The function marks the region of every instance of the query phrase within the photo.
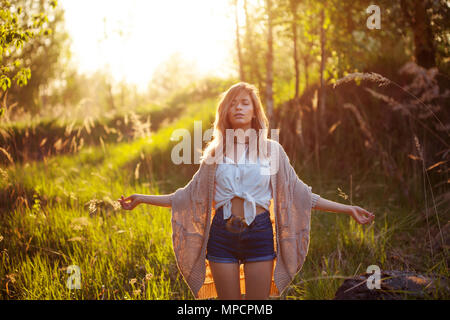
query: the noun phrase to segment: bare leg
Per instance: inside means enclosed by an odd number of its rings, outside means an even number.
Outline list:
[[[270,292],[270,288],[272,276],[273,266],[273,259],[268,261],[254,262],[249,262],[244,264],[245,280],[246,293],[245,298],[247,300],[264,300],[268,299]]]
[[[240,300],[241,298],[240,284],[239,275],[240,275],[239,268],[239,264],[235,263],[220,263],[209,261],[210,266],[212,274],[215,284],[218,295],[218,299],[225,300]]]

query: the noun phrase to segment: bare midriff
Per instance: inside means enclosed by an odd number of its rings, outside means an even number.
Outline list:
[[[232,206],[232,214],[239,217],[244,217],[244,209],[243,202],[244,204],[244,199],[239,197],[235,197],[231,200]],[[256,215],[257,215],[265,211],[266,211],[266,209],[256,204]]]
[[[231,200],[232,208],[232,213],[235,217],[236,216],[244,218],[244,206],[243,208],[244,199],[236,196]],[[266,211],[266,209],[256,204],[256,215],[257,215]],[[213,205],[214,207],[214,202]]]

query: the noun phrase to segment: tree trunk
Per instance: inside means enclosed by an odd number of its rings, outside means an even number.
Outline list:
[[[249,57],[250,77],[251,81],[255,81],[260,92],[261,92],[262,88],[262,79],[261,74],[258,67],[258,53],[255,49],[253,39],[252,24],[248,10],[247,4],[247,0],[244,0],[244,8],[246,23],[246,40],[249,50],[247,57]]]
[[[116,110],[115,102],[114,101],[114,97],[112,91],[112,86],[110,82],[108,80],[106,84],[107,90],[107,98],[110,109],[111,110]]]
[[[410,23],[414,36],[414,53],[418,65],[428,69],[436,66],[435,57],[435,49],[433,40],[434,36],[431,27],[429,18],[426,11],[429,6],[429,1],[423,0],[414,0],[411,6],[408,5],[407,0],[401,0],[401,7],[405,17]],[[410,6],[412,10],[412,13],[410,13]]]
[[[243,59],[241,47],[240,42],[238,12],[238,0],[234,0],[235,12],[236,35],[236,43],[238,58],[240,80],[245,82],[246,81],[244,72],[243,68],[244,62],[243,64]]]
[[[326,38],[324,24],[324,9],[321,10],[320,19],[320,41],[321,51],[320,74],[320,84],[319,107],[319,118],[322,119],[324,118],[325,108],[325,96],[324,79],[325,61],[326,57],[325,48],[325,44]],[[323,123],[323,121],[320,122]]]
[[[290,0],[291,9],[293,21],[292,19],[293,48],[294,67],[295,71],[295,91],[294,98],[297,98],[299,94],[299,76],[300,78],[299,69],[299,62],[297,50],[297,21],[298,17],[297,12],[297,7],[299,3],[295,0]]]
[[[305,89],[308,88],[309,84],[309,74],[308,70],[310,62],[309,59],[309,57],[306,53],[303,57],[304,74],[305,78]]]
[[[267,44],[268,49],[267,53],[266,68],[266,97],[267,113],[270,125],[270,128],[273,128],[273,111],[274,107],[273,98],[273,47],[272,21],[272,0],[266,0],[266,6],[268,18]]]

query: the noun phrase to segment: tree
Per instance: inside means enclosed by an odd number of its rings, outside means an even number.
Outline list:
[[[236,47],[238,59],[239,69],[240,80],[245,82],[246,80],[245,74],[244,71],[244,64],[242,51],[240,41],[240,32],[238,14],[239,9],[238,4],[238,0],[233,0],[233,5],[235,8],[235,15],[236,35]]]
[[[158,65],[152,75],[152,79],[148,88],[149,95],[148,96],[154,103],[163,103],[175,92],[182,89],[194,81],[199,79],[199,72],[196,63],[185,59],[181,53],[177,51],[178,52],[173,53],[164,61]]]
[[[38,10],[32,10],[32,2],[28,1],[14,1],[13,5],[10,1],[1,0],[2,9],[0,9],[0,87],[4,92],[11,87],[13,83],[20,87],[27,85],[32,73],[31,67],[25,58],[26,49],[29,44],[38,39],[45,38],[51,34],[52,30],[50,26],[47,13],[51,13],[57,4],[57,1],[51,1],[45,2],[41,0]]]
[[[292,13],[292,23],[291,28],[292,28],[293,50],[293,55],[295,75],[295,91],[294,98],[298,98],[299,94],[300,75],[299,70],[299,59],[297,51],[297,46],[298,48],[297,42],[298,38],[297,33],[297,28],[298,14],[297,12],[298,6],[300,2],[299,0],[289,0],[291,15]]]
[[[272,21],[273,17],[272,6],[272,0],[266,0],[267,20],[267,46],[266,69],[266,98],[267,114],[270,125],[271,128],[273,124],[273,112],[274,108],[273,95],[273,38],[272,26],[273,28]]]
[[[247,49],[246,61],[248,61],[248,66],[249,70],[248,74],[250,79],[249,81],[256,83],[258,88],[259,92],[262,92],[263,86],[263,76],[261,75],[259,62],[261,46],[257,45],[257,40],[258,35],[255,29],[259,20],[259,15],[263,14],[261,9],[256,6],[249,7],[249,4],[247,0],[244,0],[245,26],[245,37],[246,41]],[[265,99],[265,95],[261,98]]]
[[[1,84],[4,91],[8,88],[7,103],[17,102],[21,106],[30,111],[37,111],[40,105],[40,92],[56,74],[56,67],[63,47],[68,47],[65,43],[68,39],[68,34],[63,32],[64,13],[62,8],[57,7],[57,1],[46,1],[16,0],[12,6],[7,0],[2,2],[7,6],[2,11],[3,21],[7,21],[2,28],[2,72],[2,80]],[[11,79],[18,85],[11,86]]]
[[[436,65],[435,60],[435,48],[430,20],[426,11],[431,5],[430,1],[418,0],[409,1],[405,0],[401,0],[400,2],[402,10],[412,29],[414,34],[414,49],[415,55],[418,65],[428,68],[432,68]]]

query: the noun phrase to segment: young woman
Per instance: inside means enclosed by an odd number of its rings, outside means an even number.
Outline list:
[[[312,192],[310,187],[300,182],[288,160],[280,168],[282,172],[275,174],[262,174],[263,169],[270,166],[269,154],[259,147],[270,141],[267,137],[268,121],[265,115],[256,87],[243,81],[234,85],[224,92],[216,110],[213,138],[202,154],[200,169],[194,176],[188,186],[168,195],[149,195],[135,194],[119,200],[123,209],[130,210],[142,203],[168,207],[172,207],[174,234],[174,248],[180,270],[196,296],[204,280],[204,256],[208,260],[216,291],[219,299],[241,299],[240,276],[240,264],[244,264],[246,299],[267,299],[273,288],[273,275],[274,259],[278,258],[274,246],[274,236],[270,214],[271,199],[277,202],[275,207],[276,228],[278,247],[283,258],[278,261],[280,271],[275,268],[276,276],[276,287],[285,288],[287,284],[300,269],[309,244],[310,209],[350,214],[360,225],[370,223],[374,218],[373,214],[358,206],[351,206],[327,200]],[[244,132],[256,131],[257,158],[253,156],[254,136],[248,135],[244,139],[236,139],[236,135],[226,135],[230,130]],[[219,163],[211,167],[212,174],[200,173],[205,171],[203,163],[213,158]],[[205,184],[212,183],[208,179],[214,179],[212,203],[207,195]],[[216,211],[210,224],[210,202]],[[280,144],[271,143],[272,146],[279,146],[282,156],[287,157]],[[191,240],[187,235],[197,234],[201,237]],[[200,209],[196,209],[197,202],[201,204]],[[182,206],[191,207],[190,212]],[[300,240],[291,240],[299,235]],[[206,257],[202,254],[206,246]],[[175,234],[180,233],[184,235],[179,237]],[[192,252],[187,253],[191,247]],[[182,241],[177,238],[187,239]],[[275,187],[277,192],[273,193]]]

